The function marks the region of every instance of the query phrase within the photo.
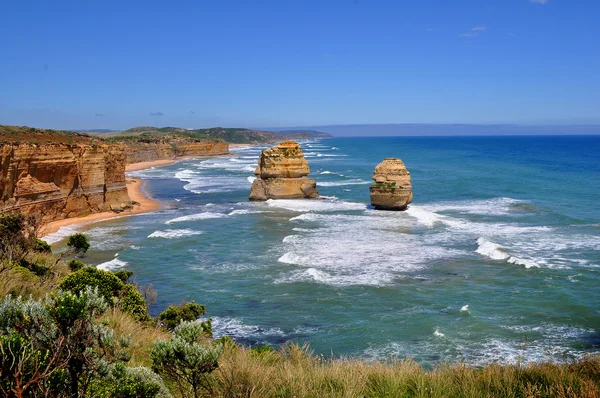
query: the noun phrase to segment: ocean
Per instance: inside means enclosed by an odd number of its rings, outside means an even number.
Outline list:
[[[164,210],[61,230],[47,238],[61,248],[65,237],[77,229],[89,235],[92,247],[84,260],[105,270],[131,269],[140,285],[152,284],[159,296],[151,311],[155,315],[169,306],[188,299],[206,305],[216,338],[228,334],[240,343],[281,345],[288,341],[308,343],[317,354],[374,359],[411,357],[423,365],[460,361],[473,365],[576,359],[600,348],[600,136],[540,136],[532,137],[410,137],[332,138],[301,143],[322,200],[274,200],[256,204],[246,200],[261,147],[234,148],[236,156],[187,160],[129,174],[146,180],[145,191],[165,205]],[[415,201],[406,212],[375,211],[369,205],[369,186],[374,167],[386,157],[401,157],[411,173]]]

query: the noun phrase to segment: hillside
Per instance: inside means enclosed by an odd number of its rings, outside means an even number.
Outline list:
[[[85,134],[59,130],[33,128],[25,126],[16,126],[0,125],[0,144],[46,144],[51,143],[74,144],[100,144],[103,140],[99,138]]]
[[[184,137],[194,139],[221,139],[229,143],[252,144],[260,144],[277,142],[283,140],[294,139],[298,140],[307,139],[332,137],[329,134],[311,130],[293,130],[281,132],[262,131],[243,128],[225,128],[219,127],[204,129],[194,129],[190,130],[182,128],[172,127],[165,127],[161,128],[149,126],[132,128],[118,133],[97,134],[103,137],[109,137],[113,140],[130,140],[134,137],[141,137],[145,139],[153,140],[160,139],[166,136],[173,137]]]

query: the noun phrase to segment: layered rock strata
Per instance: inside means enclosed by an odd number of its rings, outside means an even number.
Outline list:
[[[373,174],[374,184],[371,185],[370,192],[371,203],[377,210],[406,210],[407,206],[413,201],[412,186],[410,179],[410,173],[400,158],[386,158],[384,161],[377,165]]]
[[[128,195],[125,180],[125,151],[122,145],[49,143],[43,144],[22,143],[0,145],[0,212],[18,211],[26,215],[36,215],[41,223],[99,212],[107,211],[114,207],[130,206],[131,201]]]
[[[307,177],[310,172],[310,168],[298,143],[291,141],[286,141],[274,146],[263,150],[259,159],[258,166],[255,171],[256,178],[252,184],[249,199],[255,201],[264,201],[270,199],[287,199],[310,198],[318,198],[318,194],[315,180]]]
[[[182,156],[206,156],[225,155],[229,153],[229,144],[223,141],[191,142],[183,142],[179,143],[167,142],[141,142],[136,141],[132,142],[126,142],[126,160],[127,164],[160,160],[167,159],[175,159]]]

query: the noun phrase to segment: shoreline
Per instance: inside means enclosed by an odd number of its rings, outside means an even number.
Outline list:
[[[161,206],[161,203],[151,198],[144,193],[142,189],[145,180],[138,178],[126,178],[126,183],[128,195],[132,201],[140,203],[138,205],[134,205],[133,209],[120,213],[109,211],[98,213],[94,213],[81,217],[76,217],[53,221],[42,226],[39,231],[38,236],[41,239],[46,236],[56,232],[61,228],[76,225],[92,223],[106,220],[155,211]],[[186,159],[195,158],[199,156],[184,156],[173,159],[162,159],[153,161],[141,162],[126,165],[125,172],[130,172],[143,170],[158,166],[164,166],[173,164]],[[229,144],[230,148],[244,147],[253,145],[247,144]],[[231,156],[236,154],[230,153],[226,155],[217,155],[208,157]]]
[[[95,213],[82,217],[76,217],[53,221],[44,225],[40,228],[39,237],[41,239],[50,234],[57,232],[60,228],[70,226],[82,224],[86,224],[116,218],[126,217],[132,215],[155,211],[160,207],[160,203],[150,198],[144,194],[142,188],[144,181],[143,179],[126,179],[127,191],[129,196],[132,201],[140,203],[134,206],[132,210],[120,213],[116,213],[111,211],[107,211],[99,213]]]

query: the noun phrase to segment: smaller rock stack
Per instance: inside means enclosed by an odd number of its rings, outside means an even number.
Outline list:
[[[412,185],[410,179],[410,174],[401,159],[397,158],[386,158],[384,161],[377,165],[373,174],[373,180],[376,182],[370,186],[370,193],[371,203],[377,210],[406,210],[407,206],[411,203],[413,198],[412,189]]]
[[[250,193],[249,199],[253,201],[265,201],[269,199],[287,199],[310,198],[318,198],[315,179],[305,177],[310,173],[310,168],[298,143],[291,141],[286,141],[274,146],[263,150],[259,159],[258,166],[254,173],[257,177],[253,182]]]

